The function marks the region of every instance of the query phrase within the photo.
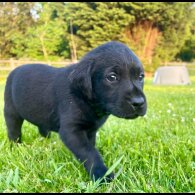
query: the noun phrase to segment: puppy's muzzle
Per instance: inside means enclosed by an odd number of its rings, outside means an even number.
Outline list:
[[[135,98],[131,99],[131,104],[135,110],[138,108],[143,106],[145,102],[144,98],[142,97],[138,97],[140,98]]]
[[[137,98],[132,98],[130,102],[129,102],[132,108],[137,115],[141,116],[145,115],[146,111],[146,102],[144,98],[142,97],[135,97]]]

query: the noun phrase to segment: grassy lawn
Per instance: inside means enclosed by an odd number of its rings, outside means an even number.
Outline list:
[[[10,149],[10,144],[7,138],[6,129],[3,114],[3,102],[4,82],[0,82],[0,192],[195,192],[195,77],[192,77],[192,85],[188,86],[174,86],[170,87],[158,86],[153,86],[150,80],[146,80],[145,91],[148,102],[148,111],[146,116],[135,120],[129,120],[121,119],[111,116],[104,126],[99,131],[97,139],[97,147],[102,155],[105,163],[109,167],[115,171],[116,178],[112,183],[99,185],[97,181],[96,183],[91,182],[83,167],[65,147],[59,138],[58,134],[52,133],[51,139],[45,139],[40,136],[36,127],[26,122],[23,124],[23,143],[18,146],[14,145]]]

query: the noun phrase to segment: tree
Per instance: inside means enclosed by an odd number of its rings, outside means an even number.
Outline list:
[[[186,59],[186,57],[193,60],[194,43],[194,39],[192,35],[193,31],[195,7],[193,3],[189,2],[130,2],[41,2],[1,2],[0,13],[0,49],[0,57],[6,57],[42,59],[48,61],[55,58],[70,58],[75,60],[82,57],[85,53],[101,44],[112,40],[124,42],[134,51],[144,64],[146,71],[153,71],[158,66],[176,58]]]
[[[193,22],[191,28],[191,34],[181,49],[181,51],[177,54],[176,58],[182,60],[182,61],[186,61],[191,62],[195,60],[195,11],[194,11],[192,16],[193,20]]]
[[[126,10],[126,12],[135,16],[135,22],[126,27],[123,36],[123,40],[131,46],[142,60],[146,67],[146,70],[150,71],[154,71],[155,68],[161,64],[174,59],[174,58],[190,35],[190,27],[192,23],[192,16],[193,8],[192,3],[160,2],[156,3],[142,2],[127,2],[125,3],[120,3],[121,7]]]
[[[72,20],[74,39],[76,43],[79,57],[83,56],[89,50],[107,41],[114,40],[118,40],[127,44],[142,60],[148,71],[153,71],[155,67],[154,65],[158,66],[166,61],[173,60],[188,38],[190,34],[190,27],[192,23],[191,13],[194,11],[193,3],[187,2],[188,3],[170,2],[159,2],[155,3],[147,2],[105,2],[107,3],[99,2],[88,2],[84,3],[67,3],[65,10],[65,16],[67,21]],[[68,26],[69,22],[67,22]]]
[[[0,57],[3,58],[16,56],[18,51],[19,52],[19,54],[22,49],[23,45],[21,39],[23,39],[25,36],[26,31],[28,27],[32,25],[34,22],[32,17],[31,10],[33,8],[34,4],[33,2],[0,2],[0,49],[1,47],[0,53]]]
[[[192,17],[194,9],[192,5],[192,3],[178,3],[180,2],[176,3],[168,4],[167,11],[162,15],[162,19],[160,24],[161,26],[161,31],[163,32],[163,36],[159,44],[156,48],[156,53],[155,58],[160,60],[165,63],[171,60],[175,60],[174,59],[178,52],[179,53],[185,42],[189,38],[191,34],[190,31],[192,24]]]
[[[59,10],[61,7],[56,3],[51,2],[49,3],[45,3],[39,4],[40,6],[39,11],[38,18],[34,26],[33,26],[28,29],[26,41],[26,46],[27,48],[24,55],[29,56],[35,58],[40,58],[44,57],[44,60],[49,61],[49,59],[53,58],[56,56],[69,55],[62,52],[61,49],[64,45],[65,41],[63,40],[64,38],[64,34],[66,27],[66,25],[60,17]],[[62,3],[61,6],[63,6]]]
[[[195,39],[194,35],[192,36],[186,41],[184,46],[183,46],[181,50],[177,56],[179,58],[183,61],[192,62],[195,58]]]
[[[125,14],[124,10],[118,8],[118,3],[113,2],[111,3],[92,2],[82,3],[77,3],[69,3],[66,5],[64,18],[65,16],[67,23],[69,26],[69,33],[70,31],[70,21],[72,21],[73,31],[74,35],[74,39],[76,43],[79,57],[83,56],[86,52],[99,45],[105,42],[113,40],[118,40],[121,32],[121,28],[125,27],[133,18],[129,14]]]

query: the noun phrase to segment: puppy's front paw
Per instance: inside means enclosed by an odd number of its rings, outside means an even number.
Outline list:
[[[101,183],[110,182],[114,179],[114,174],[112,173],[108,175],[105,176],[106,172],[107,172],[107,168],[105,167],[100,167],[102,168],[98,168],[94,169],[92,174],[91,175],[92,179],[96,181],[99,179],[101,179]]]
[[[103,178],[104,179],[100,182],[103,183],[110,183],[114,178],[114,174],[112,173]]]

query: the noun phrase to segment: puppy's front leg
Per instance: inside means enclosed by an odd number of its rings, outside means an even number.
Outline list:
[[[92,131],[88,131],[87,134],[88,139],[91,144],[95,147],[96,141],[96,131],[90,130]]]
[[[65,128],[61,128],[59,132],[61,138],[65,145],[71,150],[78,160],[79,160],[84,163],[84,165],[91,178],[96,180],[103,177],[105,174],[107,170],[106,166],[104,164],[100,155],[96,149],[91,143],[88,138],[86,132],[82,130],[69,129]],[[106,181],[111,181],[114,177],[113,173],[107,176]]]

